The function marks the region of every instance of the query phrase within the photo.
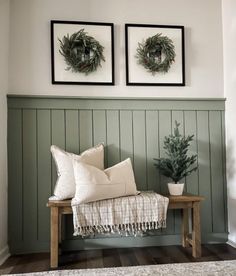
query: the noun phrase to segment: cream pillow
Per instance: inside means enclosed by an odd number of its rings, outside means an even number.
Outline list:
[[[72,204],[78,204],[91,202],[99,200],[119,197],[123,196],[134,195],[138,194],[136,187],[135,179],[130,158],[129,158],[103,171],[93,166],[80,162],[73,160],[74,173],[76,186],[76,191],[75,196],[72,201]]]
[[[58,147],[54,145],[51,146],[51,152],[57,168],[57,174],[58,176],[54,191],[54,196],[49,198],[49,200],[62,200],[74,197],[75,193],[75,183],[73,165],[72,161],[75,160],[79,163],[80,161],[98,168],[99,169],[104,170],[104,147],[102,143],[96,146],[85,151],[79,155],[67,152]]]

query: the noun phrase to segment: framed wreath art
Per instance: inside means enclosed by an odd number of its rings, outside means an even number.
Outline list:
[[[52,62],[52,84],[68,84],[103,85],[114,85],[114,46],[113,23],[96,23],[88,22],[66,21],[51,21],[51,40]]]
[[[184,26],[153,25],[125,24],[126,44],[126,85],[141,85],[184,86],[185,84],[184,48]]]

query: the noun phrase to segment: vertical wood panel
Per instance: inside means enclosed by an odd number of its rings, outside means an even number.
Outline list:
[[[79,115],[78,110],[66,110],[65,113],[65,147],[66,151],[72,152],[78,154],[79,152]],[[62,232],[63,239],[66,237],[68,239],[72,237],[73,232],[72,215],[67,215],[69,216],[63,216],[62,219],[62,227],[63,231]]]
[[[66,139],[66,145],[65,143],[66,151],[67,151],[79,154],[79,124],[78,111],[76,110],[66,110],[65,113],[65,121]]]
[[[63,149],[65,149],[65,114],[64,110],[52,110],[51,113],[51,144],[54,145],[55,145]],[[57,177],[56,168],[54,160],[52,160],[52,194],[56,183]]]
[[[184,115],[183,111],[175,111],[175,110],[171,112],[171,133],[174,134],[174,130],[176,126],[175,127],[175,122],[179,123],[180,124],[179,129],[180,134],[183,135],[184,135],[185,130],[184,119]],[[185,183],[185,179],[182,179],[179,181]]]
[[[222,110],[221,112],[221,117],[222,125],[221,123],[222,141],[222,150],[223,154],[222,161],[223,181],[224,199],[224,210],[225,224],[224,222],[225,227],[225,231],[228,232],[228,222],[227,201],[227,186],[226,169],[226,149],[225,132],[225,114]]]
[[[79,113],[80,126],[79,130],[80,140],[80,152],[82,152],[88,149],[93,146],[93,135],[92,116],[92,111],[90,110],[80,110]]]
[[[205,197],[205,200],[201,204],[201,218],[202,222],[201,228],[202,226],[202,231],[208,233],[212,232],[212,211],[211,186],[210,163],[209,135],[208,112],[206,111],[197,111],[197,122],[198,144],[198,159],[199,181],[199,194]]]
[[[22,241],[23,237],[23,195],[22,178],[23,174],[22,165],[22,118],[22,112],[20,109],[12,110],[10,109],[8,112],[8,181],[9,185],[8,190],[8,197],[9,219],[8,223],[9,229],[9,242],[11,247],[13,247],[15,242]]]
[[[160,157],[166,157],[165,151],[163,147],[164,147],[164,138],[170,134],[171,134],[172,129],[171,128],[172,123],[171,120],[171,111],[159,111],[159,143],[160,153]],[[167,177],[161,175],[160,179],[161,181],[161,193],[163,194],[167,194],[168,192],[167,183],[170,182],[170,179],[166,178]]]
[[[94,135],[94,145],[101,144],[99,143],[104,143],[104,146],[106,146],[106,115],[104,110],[94,110],[93,113],[93,125],[94,131],[93,129]]]
[[[114,165],[119,162],[120,162],[120,128],[119,115],[119,111],[113,110],[115,111],[112,111],[108,110],[106,115],[107,115],[107,162],[107,166],[109,167]]]
[[[38,110],[37,113],[37,165],[38,187],[38,240],[43,241],[48,241],[49,237],[50,227],[49,210],[46,206],[46,202],[51,194],[51,155],[50,153],[51,137],[50,110]]]
[[[159,172],[154,165],[154,158],[159,158],[159,154],[160,154],[159,150],[158,133],[158,111],[147,111],[146,114],[146,132],[147,142],[146,140],[147,148],[147,184],[148,190],[153,190],[159,193],[160,193],[160,188],[161,190],[159,179],[160,177]]]
[[[23,232],[25,242],[31,242],[37,240],[37,227],[38,229],[37,220],[37,216],[38,212],[37,207],[38,207],[37,200],[38,187],[37,186],[37,132],[36,128],[37,124],[36,117],[36,110],[24,110],[23,113],[23,212],[24,234]]]
[[[180,124],[179,129],[180,134],[183,135],[184,135],[185,130],[184,119],[184,115],[183,111],[172,111],[171,115],[172,125],[172,134],[174,134],[174,130],[176,126],[175,123],[176,122]],[[179,234],[180,232],[181,234],[181,221],[182,223],[181,215],[181,211],[179,210],[175,210],[173,211],[174,215],[174,232]],[[179,181],[182,183],[185,183],[185,185],[184,189],[186,190],[186,180],[185,178]]]
[[[147,188],[147,174],[146,143],[146,116],[145,111],[133,111],[133,136],[134,142],[133,140],[134,146],[134,171],[136,180],[137,188],[140,190],[146,190]]]
[[[185,134],[186,136],[190,135],[194,135],[194,139],[191,143],[189,148],[189,152],[188,154],[189,156],[193,155],[198,154],[197,141],[197,135],[196,116],[196,112],[194,111],[185,111]],[[198,179],[198,170],[193,172],[192,172],[190,176],[186,177],[186,191],[193,194],[199,194]],[[197,162],[190,168],[196,167],[198,163],[198,160]]]
[[[121,156],[121,160],[125,160],[127,158],[131,158],[131,159],[133,163],[133,136],[132,117],[132,112],[130,111],[120,111],[120,140]]]
[[[104,167],[108,166],[107,165],[107,139],[106,118],[106,114],[105,110],[94,110],[93,113],[93,125],[94,141],[94,145],[96,145],[102,143],[104,144]]]
[[[164,143],[164,137],[169,135],[171,132],[171,124],[172,126],[171,117],[171,111],[159,111],[159,137],[160,157],[166,157],[164,147],[163,149]],[[174,232],[174,214],[173,210],[168,210],[167,223],[167,228],[161,232],[171,234],[175,233]],[[160,179],[161,183],[161,193],[163,194],[167,194],[168,192],[167,183],[171,180],[161,175]]]
[[[225,229],[224,223],[222,223],[224,220],[224,200],[223,196],[224,194],[223,185],[224,181],[222,168],[223,170],[222,156],[223,158],[222,145],[221,122],[221,115],[219,111],[209,111],[210,137],[211,171],[212,196],[212,205],[213,227],[213,232],[223,232]]]
[[[64,110],[57,110],[55,109],[51,111],[51,144],[55,145],[63,149],[66,149],[66,122],[65,117],[66,111]],[[56,167],[54,160],[52,160],[52,189],[51,193],[53,194],[53,193],[57,178]],[[63,225],[64,225],[63,221],[62,224]]]
[[[55,145],[63,149],[66,149],[66,129],[65,110],[61,110],[53,109],[51,112],[51,144]],[[52,189],[51,193],[53,194],[53,193],[57,178],[56,167],[54,160],[52,160]],[[62,225],[64,225],[63,222]]]
[[[183,111],[179,111],[173,110],[171,113],[171,120],[172,126],[171,124],[172,130],[172,132],[170,133],[174,134],[175,122],[180,123],[179,130],[181,135],[184,135],[184,115]]]

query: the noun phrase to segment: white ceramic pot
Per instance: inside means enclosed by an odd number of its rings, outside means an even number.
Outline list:
[[[168,183],[168,187],[170,195],[178,196],[183,194],[184,184],[185,183]]]

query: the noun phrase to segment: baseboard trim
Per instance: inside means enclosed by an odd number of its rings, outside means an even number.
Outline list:
[[[227,245],[228,244],[233,247],[236,248],[236,243],[230,240],[230,239],[227,241]]]
[[[131,237],[101,238],[81,239],[67,240],[63,241],[62,245],[62,249],[66,251],[82,249],[82,250],[93,249],[116,248],[137,247],[156,246],[181,245],[181,235],[155,235],[157,236]],[[202,243],[226,243],[228,239],[228,233],[207,233],[202,236]]]
[[[108,248],[118,248],[137,247],[156,246],[179,245],[181,244],[181,234],[175,235],[149,235],[142,237],[122,237],[118,236],[114,237],[102,237],[90,238],[84,239],[80,238],[63,240],[62,245],[62,250],[68,251],[75,250],[103,249]],[[30,239],[27,243],[23,241],[18,242],[16,241],[11,241],[9,244],[10,250],[10,254],[25,254],[43,252],[49,252],[50,248],[50,242],[34,241],[30,241]],[[202,243],[226,243],[228,240],[228,233],[203,233],[202,236]]]
[[[4,247],[0,252],[0,265],[2,265],[7,259],[10,255],[9,250],[9,249],[8,245]]]

